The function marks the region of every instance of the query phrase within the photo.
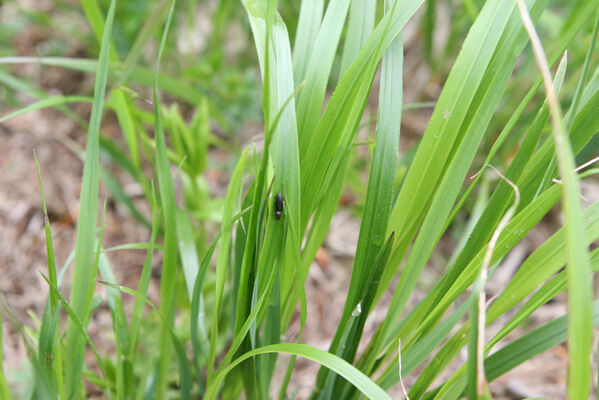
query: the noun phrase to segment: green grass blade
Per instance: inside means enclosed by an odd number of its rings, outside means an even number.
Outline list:
[[[199,258],[197,252],[196,243],[192,223],[186,211],[182,210],[176,210],[176,218],[177,240],[180,258],[189,300],[191,304],[193,295],[194,285],[199,269]]]
[[[124,369],[126,364],[126,348],[128,344],[128,338],[127,334],[128,330],[124,307],[119,291],[112,288],[107,288],[106,291],[108,303],[112,318],[114,334],[116,354],[116,398],[125,398],[125,378],[126,374]],[[116,283],[115,278],[106,255],[102,253],[99,260],[99,270],[103,280],[110,283]]]
[[[346,73],[342,77],[313,133],[305,152],[300,144],[300,158],[302,165],[301,185],[302,191],[301,205],[302,209],[301,215],[302,223],[299,231],[304,231],[318,203],[325,194],[325,189],[333,185],[332,180],[347,156],[347,151],[350,147],[367,100],[378,64],[386,49],[399,33],[407,21],[423,2],[419,0],[411,1],[407,0],[396,2],[393,9],[385,15]],[[300,130],[300,141],[304,141]]]
[[[18,110],[1,117],[0,118],[0,123],[4,122],[10,119],[29,112],[46,108],[53,107],[57,107],[62,105],[83,102],[90,103],[94,100],[90,97],[84,96],[54,96],[52,97],[44,98]]]
[[[60,306],[64,308],[73,324],[90,347],[95,355],[96,361],[102,373],[104,381],[104,387],[108,388],[110,387],[106,371],[105,364],[93,342],[89,336],[84,325],[78,317],[75,311],[68,303],[64,297],[60,293],[57,287],[52,284],[49,279],[41,272],[42,277],[48,284],[50,289],[60,299]],[[110,396],[110,390],[104,393],[109,398]]]
[[[203,306],[202,291],[205,277],[213,255],[221,236],[220,234],[213,242],[202,259],[198,274],[196,276],[194,284],[191,304],[190,331],[190,335],[193,348],[194,359],[194,363],[196,370],[196,375],[202,394],[203,390],[200,365],[200,358],[207,361],[208,359],[208,336],[203,314],[204,314]]]
[[[350,0],[331,0],[328,5],[311,53],[310,60],[307,66],[305,79],[306,85],[299,96],[297,107],[300,154],[302,158],[307,150],[319,119],[323,107],[326,89],[334,59],[349,8]]]
[[[55,260],[54,255],[54,250],[52,240],[52,236],[46,204],[42,182],[40,168],[36,154],[34,151],[34,158],[40,191],[43,211],[44,213],[44,222],[47,256],[48,272],[49,280],[57,287],[57,277]],[[56,312],[58,301],[57,297],[50,293],[50,302],[52,309],[52,313]]]
[[[563,316],[552,321],[540,327],[517,339],[491,355],[485,361],[485,367],[487,379],[491,381],[527,360],[566,340],[567,336],[567,316]],[[599,302],[596,301],[592,303],[592,318],[587,322],[592,326],[597,326],[599,323]],[[580,375],[577,379],[585,380]]]
[[[280,353],[294,354],[317,362],[345,378],[363,393],[367,398],[374,399],[390,399],[390,396],[361,372],[350,364],[338,357],[327,352],[302,344],[286,343],[288,344],[277,344],[259,348],[246,353],[232,362],[228,367],[215,377],[215,383],[220,383],[230,371],[237,365],[251,357],[262,354],[273,353],[271,352]],[[209,400],[215,398],[215,390],[207,391],[205,399]]]
[[[158,92],[158,74],[160,63],[174,12],[176,0],[174,0],[171,5],[164,30],[161,38],[156,65],[156,71],[153,90],[156,150],[156,167],[158,178],[159,191],[164,221],[164,253],[160,286],[160,310],[166,322],[160,326],[160,356],[155,399],[165,398],[168,376],[168,369],[170,364],[171,348],[170,326],[174,323],[176,299],[177,256],[176,213],[174,191],[170,167],[166,150],[166,143],[160,110]]]
[[[158,210],[156,194],[152,184],[152,209],[153,207],[152,229],[146,257],[139,280],[137,291],[146,297],[150,282],[152,269],[152,262],[156,239],[160,225],[158,217]],[[129,327],[127,349],[126,351],[127,357],[132,363],[135,359],[136,352],[143,314],[143,307],[144,303],[142,299],[136,297],[134,307],[131,316]]]
[[[83,72],[92,73],[97,70],[98,64],[97,60],[76,58],[56,57],[0,57],[0,64],[10,64],[33,63],[44,65],[49,65]],[[193,105],[199,105],[206,92],[195,87],[192,83],[163,74],[158,74],[158,85],[160,89],[188,102]],[[130,76],[130,81],[149,86],[153,84],[155,73],[152,69],[136,66]],[[117,61],[111,61],[108,66],[110,75],[118,77],[123,68],[123,64]],[[114,91],[113,94],[120,92]]]
[[[546,88],[548,105],[551,111],[553,134],[560,176],[563,182],[563,212],[564,218],[567,255],[567,270],[569,288],[568,305],[568,340],[569,356],[568,397],[573,398],[587,398],[590,390],[591,363],[590,359],[592,335],[591,312],[592,291],[589,279],[590,270],[587,251],[584,245],[584,239],[581,229],[583,222],[581,206],[579,197],[580,193],[571,144],[565,133],[559,101],[552,85],[552,81],[544,51],[527,10],[522,1],[518,0],[518,5],[524,25],[530,37],[537,64],[542,74]]]
[[[117,86],[126,82],[132,73],[137,62],[142,54],[144,47],[162,23],[167,14],[166,14],[169,6],[172,0],[161,0],[156,2],[150,13],[147,17],[132,46],[123,63],[123,71],[115,85]]]
[[[93,273],[90,262],[93,258],[94,251],[95,231],[97,222],[98,204],[99,156],[99,132],[102,115],[105,91],[108,73],[108,64],[109,48],[116,1],[112,0],[110,6],[104,28],[94,91],[94,99],[88,134],[82,185],[79,216],[77,223],[76,243],[71,298],[74,313],[79,320],[86,321],[89,310],[85,308],[90,294],[90,279]],[[79,328],[71,317],[67,326],[66,350],[65,357],[69,361],[66,365],[65,376],[66,392],[69,397],[74,396],[79,390],[83,359],[84,341]]]
[[[317,37],[322,18],[324,6],[324,0],[303,0],[301,5],[294,46],[293,51],[293,71],[294,81],[299,83],[304,80],[309,61],[313,50],[316,37]]]
[[[10,400],[13,398],[9,387],[7,381],[4,371],[4,358],[3,333],[0,337],[0,393],[3,399]],[[3,320],[2,313],[0,313],[0,332],[3,332]]]
[[[384,239],[387,229],[387,222],[391,214],[396,170],[398,159],[398,153],[401,119],[401,110],[403,94],[403,38],[401,34],[396,37],[387,50],[382,61],[381,86],[379,98],[379,111],[375,141],[375,146],[369,178],[366,198],[349,290],[343,313],[334,339],[329,351],[337,354],[346,322],[356,307],[363,301],[369,303],[373,300],[365,297],[372,287],[372,282],[379,282],[381,272],[372,266],[378,265],[377,258],[385,245]],[[344,350],[339,356],[352,363],[364,327],[362,323],[353,337],[344,346]],[[370,311],[370,304],[363,304],[361,319],[365,320]],[[376,284],[374,288],[375,294],[378,288]]]
[[[223,215],[223,220],[221,224],[221,238],[217,256],[215,300],[210,338],[210,348],[208,364],[207,380],[207,384],[210,384],[216,356],[216,344],[218,337],[218,312],[220,308],[227,270],[229,266],[230,242],[230,235],[233,218],[235,211],[235,206],[239,193],[242,188],[241,181],[245,167],[248,152],[250,148],[246,148],[237,164],[233,173],[225,199]]]
[[[356,57],[363,46],[371,34],[374,28],[376,10],[377,2],[373,0],[359,0],[351,2],[349,17],[341,62],[340,76],[342,76]]]
[[[160,319],[161,325],[165,326],[174,347],[177,358],[177,362],[179,370],[179,383],[181,396],[180,399],[190,399],[192,384],[191,371],[190,373],[189,363],[183,346],[177,337],[166,317],[162,315],[159,309],[143,294],[127,287],[102,281],[101,283],[110,288],[133,296],[137,299],[150,306]],[[156,393],[152,393],[153,398]]]
[[[526,321],[531,314],[542,305],[555,297],[567,288],[567,278],[565,272],[560,272],[540,289],[532,295],[526,303],[512,318],[508,323],[506,323],[487,345],[486,351],[489,352],[492,347],[509,333],[522,323]],[[596,250],[591,253],[591,264],[594,273],[599,269],[599,251]]]

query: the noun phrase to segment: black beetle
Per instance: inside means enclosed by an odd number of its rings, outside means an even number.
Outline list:
[[[279,192],[276,197],[275,200],[275,217],[278,221],[281,218],[283,209],[283,205],[284,203],[282,194]]]

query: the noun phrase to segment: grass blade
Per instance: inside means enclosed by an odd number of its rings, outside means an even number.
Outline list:
[[[302,344],[287,343],[285,344],[276,344],[259,348],[246,353],[234,361],[225,369],[215,377],[215,383],[223,382],[222,381],[229,371],[242,362],[251,357],[262,354],[273,353],[281,353],[294,354],[317,362],[330,369],[345,378],[363,393],[367,398],[380,400],[392,398],[373,382],[365,375],[353,366],[342,359],[330,353]],[[205,399],[209,400],[214,399],[216,394],[214,390],[207,391]],[[213,387],[217,387],[216,383]]]
[[[94,91],[94,98],[88,134],[80,202],[80,210],[77,225],[75,255],[73,270],[73,280],[71,292],[71,301],[74,306],[73,310],[77,318],[81,321],[86,321],[89,311],[87,304],[87,299],[90,295],[90,280],[93,274],[93,269],[89,262],[93,259],[98,207],[99,153],[99,133],[104,101],[108,70],[109,45],[110,41],[116,1],[112,0],[110,6],[104,28]],[[65,356],[69,361],[66,365],[65,376],[66,392],[70,399],[79,392],[81,371],[83,364],[84,340],[79,327],[71,317],[67,326],[66,352]]]
[[[174,191],[169,161],[167,155],[165,137],[160,110],[158,92],[158,74],[160,63],[171,23],[173,18],[176,0],[172,1],[163,34],[161,38],[156,65],[156,71],[153,90],[153,95],[155,126],[156,154],[156,167],[158,178],[160,201],[162,208],[165,228],[164,239],[164,253],[160,286],[160,310],[166,322],[161,325],[160,334],[160,357],[155,398],[160,399],[165,397],[168,377],[168,369],[170,364],[171,348],[170,334],[171,326],[174,322],[176,301],[177,255],[176,213]]]
[[[560,175],[563,182],[563,200],[567,257],[567,269],[569,290],[568,303],[568,338],[569,356],[568,397],[573,398],[588,398],[590,390],[591,359],[590,361],[592,335],[591,312],[592,291],[589,279],[590,270],[587,251],[584,245],[584,239],[581,228],[583,224],[581,206],[579,197],[580,193],[571,144],[565,134],[560,106],[553,85],[545,54],[533,24],[522,0],[517,0],[523,23],[529,35],[537,64],[542,74],[547,94],[547,99],[552,118],[553,136]]]

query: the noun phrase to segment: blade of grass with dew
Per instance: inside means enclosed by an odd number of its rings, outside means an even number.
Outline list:
[[[349,335],[345,341],[342,337],[339,348],[342,358],[346,358],[353,362],[358,346],[363,334],[366,321],[373,305],[378,283],[392,250],[395,235],[393,232],[384,245],[380,248],[379,253],[374,260],[372,264],[373,273],[370,279],[368,287],[364,288],[362,301],[358,303],[352,317],[356,312],[356,323],[350,328]],[[352,388],[337,379],[333,393],[333,398],[349,398]]]
[[[536,62],[544,80],[547,94],[547,99],[551,114],[554,139],[559,172],[563,183],[563,209],[567,254],[568,294],[568,340],[569,356],[568,397],[573,398],[587,398],[590,390],[591,361],[589,356],[591,352],[592,326],[590,322],[592,294],[590,282],[588,278],[590,271],[587,251],[583,243],[584,238],[580,229],[583,225],[581,206],[579,196],[580,192],[571,145],[565,133],[559,102],[552,85],[552,81],[544,51],[527,10],[521,0],[517,0],[523,23],[530,37]]]
[[[171,327],[174,323],[176,300],[177,256],[176,212],[174,191],[169,161],[167,157],[165,137],[160,110],[158,92],[158,73],[163,52],[176,5],[176,0],[171,3],[166,23],[161,38],[156,65],[156,71],[153,90],[156,148],[156,167],[158,178],[159,191],[164,221],[164,251],[160,289],[160,310],[165,320],[160,329],[160,355],[155,395],[155,399],[161,399],[165,397],[168,380],[168,369],[170,364],[171,348]]]
[[[364,394],[367,398],[374,399],[390,399],[390,396],[386,393],[366,376],[349,363],[334,355],[307,345],[287,343],[288,344],[278,344],[262,347],[246,353],[241,357],[235,360],[215,378],[216,382],[221,382],[230,370],[240,363],[249,358],[260,354],[264,354],[272,352],[292,354],[309,359],[329,368],[349,381]],[[207,391],[206,396],[207,400],[215,398],[216,393],[213,391]]]
[[[349,290],[343,313],[339,325],[341,327],[345,326],[345,322],[356,306],[365,300],[364,296],[372,287],[372,282],[378,282],[380,276],[372,266],[383,246],[387,225],[393,205],[393,193],[398,154],[401,119],[401,110],[403,87],[403,38],[400,33],[390,45],[383,56],[379,100],[379,110],[375,139],[376,143],[372,160],[365,203]],[[353,361],[363,327],[362,322],[357,332],[345,345],[343,353],[339,355],[349,362]],[[336,354],[343,329],[338,328],[329,351]],[[363,307],[361,319],[363,323],[370,312],[370,305]],[[393,3],[387,2],[386,8],[389,12]]]
[[[458,274],[459,276],[459,271],[454,271],[450,274],[445,274],[440,286],[438,284],[434,291],[438,294],[436,296],[442,295],[446,291],[448,286],[454,282],[457,275],[451,278],[452,274]],[[465,252],[463,251],[460,257],[465,259],[460,263],[454,263],[454,267],[451,269],[456,269],[460,265],[466,265],[468,262],[464,257]],[[430,307],[431,304],[435,304],[434,297],[429,296],[427,301],[429,305],[426,307]],[[459,205],[454,209],[454,216],[456,211],[460,209],[465,197],[463,197],[460,201]],[[528,97],[534,93],[535,87],[539,85],[535,85],[531,90],[527,96]],[[526,99],[518,108],[519,110],[523,110],[522,105],[526,103]],[[498,207],[489,207],[488,210],[496,210]],[[512,117],[508,125],[512,124],[512,121],[516,121]],[[426,315],[426,311],[422,311],[419,315]],[[475,239],[480,237],[477,235],[472,235]],[[502,134],[503,136],[506,130],[509,130],[506,125],[506,128]],[[504,201],[509,200],[509,197],[505,198],[504,197]],[[473,243],[471,239],[468,248]],[[496,143],[493,148],[496,149]],[[514,176],[513,175],[510,170],[510,175]],[[469,189],[471,192],[472,185]],[[490,229],[488,226],[486,230]],[[514,164],[509,168],[511,169]],[[490,160],[490,154],[488,160]],[[481,177],[477,177],[478,180]],[[494,200],[498,200],[495,197]],[[452,217],[451,219],[453,219],[453,215]],[[481,242],[481,244],[483,243],[485,242]],[[531,144],[534,145],[534,143]],[[412,324],[413,326],[413,321]]]
[[[315,40],[318,34],[322,18],[324,6],[324,0],[304,0],[301,3],[293,51],[293,70],[294,82],[302,82],[305,78],[307,68],[314,46]]]
[[[342,55],[340,71],[339,75],[342,76],[356,57],[364,44],[372,33],[374,26],[377,2],[372,0],[358,0],[351,2],[349,14],[349,20],[347,26],[346,36],[344,40],[344,46]]]
[[[88,134],[80,202],[80,208],[77,226],[71,300],[74,306],[73,310],[77,318],[81,320],[87,320],[86,299],[89,295],[89,281],[93,272],[89,261],[93,259],[95,230],[97,222],[98,205],[99,155],[99,135],[108,71],[108,62],[109,48],[116,1],[112,0],[110,4],[103,35],[94,90],[94,99]],[[67,326],[67,332],[65,358],[70,361],[66,364],[65,373],[66,395],[70,398],[79,392],[81,371],[83,364],[84,342],[79,328],[71,317]]]
[[[344,322],[339,347],[334,354],[329,349],[329,353],[337,356],[342,359],[343,345],[351,340],[357,329],[360,316],[362,312],[361,303],[360,302],[352,312],[349,318]],[[324,381],[321,385],[317,384],[313,391],[313,396],[318,396],[316,398],[323,400],[330,400],[333,398],[339,398],[339,392],[335,392],[334,393],[337,375],[334,373],[326,373]],[[331,371],[327,369],[327,372]]]

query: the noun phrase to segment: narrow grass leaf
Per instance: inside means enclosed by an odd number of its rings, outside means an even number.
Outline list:
[[[171,23],[173,18],[176,0],[172,2],[161,39],[158,53],[153,91],[156,149],[156,167],[158,178],[160,201],[162,208],[165,228],[164,237],[164,253],[160,286],[160,302],[161,312],[166,322],[160,326],[160,358],[155,398],[164,398],[166,391],[171,351],[170,330],[175,318],[177,263],[177,242],[175,197],[169,162],[167,157],[166,144],[159,104],[158,89],[158,74],[160,63]]]
[[[330,353],[302,344],[286,343],[288,344],[276,344],[259,348],[246,353],[232,362],[228,367],[215,377],[215,383],[220,383],[232,368],[249,358],[257,355],[271,353],[271,352],[293,354],[306,358],[319,363],[345,378],[357,388],[369,399],[392,399],[389,395],[365,375],[353,366],[342,359]],[[214,390],[206,392],[206,400],[214,399],[216,394]]]
[[[73,321],[80,320],[86,321],[89,310],[85,308],[90,294],[90,280],[93,274],[93,267],[89,262],[93,260],[95,235],[98,208],[99,152],[99,133],[104,101],[105,90],[108,74],[109,45],[110,41],[116,1],[112,0],[107,16],[102,37],[101,48],[97,66],[96,81],[94,89],[94,98],[88,134],[81,192],[79,215],[77,222],[77,227],[71,298],[76,319],[70,318],[67,327],[66,350],[65,358],[71,360],[66,364],[65,375],[66,395],[71,397],[79,392],[81,371],[83,366],[84,340],[82,336],[80,327]]]
[[[93,99],[91,97],[83,96],[54,96],[52,97],[44,98],[18,110],[8,114],[0,117],[0,123],[4,122],[10,119],[33,111],[42,109],[46,108],[55,107],[66,104],[78,103],[83,102],[88,103],[92,103]]]
[[[567,256],[567,269],[569,290],[568,303],[568,336],[569,358],[568,393],[570,398],[587,398],[590,390],[592,325],[590,320],[591,312],[592,291],[589,279],[590,270],[587,251],[584,245],[584,239],[581,229],[583,225],[583,220],[579,196],[580,194],[571,145],[565,133],[559,101],[552,85],[552,80],[544,51],[527,10],[522,0],[517,0],[523,23],[529,35],[536,61],[544,80],[552,121],[553,135],[560,176],[563,182],[563,209]]]

